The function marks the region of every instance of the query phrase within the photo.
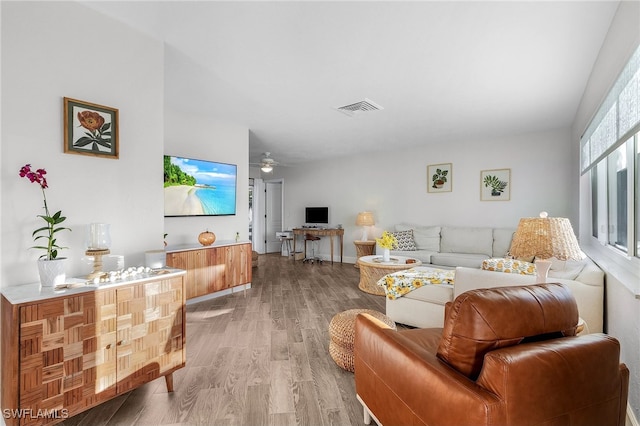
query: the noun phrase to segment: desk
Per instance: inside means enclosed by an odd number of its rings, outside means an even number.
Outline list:
[[[338,236],[340,245],[340,261],[342,264],[343,258],[343,243],[344,229],[330,228],[326,229],[318,228],[294,228],[293,231],[294,236],[293,243],[293,252],[296,253],[296,235],[301,235],[310,234],[316,236],[330,236],[330,246],[331,262],[333,265],[334,241],[334,236]]]

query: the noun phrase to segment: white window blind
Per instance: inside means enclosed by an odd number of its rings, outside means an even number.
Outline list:
[[[581,139],[581,170],[583,174],[621,144],[632,134],[640,130],[640,45],[634,53],[624,68],[610,92],[601,106]]]

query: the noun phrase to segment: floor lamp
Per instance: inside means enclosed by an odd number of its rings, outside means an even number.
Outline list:
[[[509,253],[513,258],[526,258],[535,257],[535,262],[538,282],[547,282],[547,277],[551,264],[551,257],[560,260],[580,260],[585,257],[580,248],[569,219],[549,217],[546,212],[541,212],[539,218],[521,218],[514,236]]]

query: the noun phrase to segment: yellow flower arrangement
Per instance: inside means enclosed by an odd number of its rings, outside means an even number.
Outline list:
[[[384,231],[381,237],[382,238],[376,238],[376,241],[379,246],[385,249],[392,249],[397,248],[398,244],[396,237],[392,234],[387,231]]]

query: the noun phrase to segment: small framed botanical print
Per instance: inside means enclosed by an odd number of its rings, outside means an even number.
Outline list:
[[[118,116],[118,109],[64,97],[64,152],[68,153],[103,157],[115,159],[119,159]]]
[[[427,189],[429,193],[442,192],[452,192],[452,163],[444,163],[442,164],[427,165]]]
[[[493,170],[485,170],[481,171],[480,184],[481,201],[510,201],[510,196],[511,184],[510,169],[495,169]]]

